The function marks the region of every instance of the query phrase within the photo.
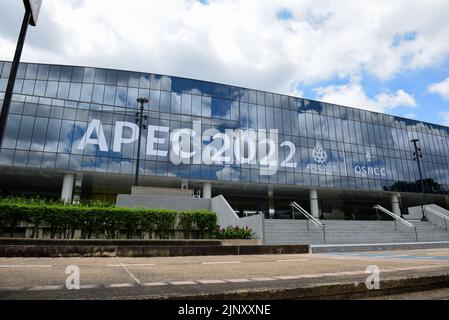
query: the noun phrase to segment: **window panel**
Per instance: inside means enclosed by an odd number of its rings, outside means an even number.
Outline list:
[[[81,83],[71,83],[70,87],[69,98],[71,100],[79,100],[81,92]]]
[[[48,81],[47,86],[46,92],[45,96],[48,97],[52,98],[56,98],[57,96],[58,82],[52,81]]]
[[[50,67],[47,65],[39,65],[38,70],[37,76],[37,80],[47,80],[49,75]]]
[[[26,73],[25,78],[26,79],[30,79],[32,80],[36,79],[38,70],[38,65],[34,64],[28,64]]]
[[[47,129],[49,119],[45,118],[38,117],[35,121],[32,139],[31,140],[31,145],[30,149],[34,151],[43,151]]]
[[[178,94],[174,92],[172,92],[171,95],[171,112],[174,113],[178,113],[178,115],[181,111],[181,94]]]
[[[81,92],[80,101],[85,102],[91,102],[92,98],[93,86],[92,84],[87,84],[83,83],[82,86]]]
[[[155,111],[159,111],[160,97],[160,91],[158,90],[150,90],[149,105],[149,109]]]
[[[34,121],[34,117],[30,116],[23,116],[21,122],[16,148],[19,149],[27,150],[30,148],[32,132],[33,132]]]
[[[170,94],[169,92],[161,91],[160,106],[160,111],[163,112],[170,112]]]
[[[104,104],[113,105],[114,105],[115,101],[116,93],[116,87],[114,86],[107,86],[105,87],[104,98]]]
[[[50,67],[49,80],[55,81],[59,81],[60,78],[61,68],[60,66],[54,66],[54,65]]]
[[[72,82],[82,82],[83,78],[84,70],[84,68],[80,67],[73,67],[72,72]]]
[[[59,84],[57,98],[60,99],[67,99],[69,95],[70,83],[68,82],[60,82]]]
[[[202,107],[202,117],[206,117],[210,118],[211,116],[212,111],[211,110],[211,104],[212,98],[210,97],[203,96],[202,99],[202,103],[201,101]]]
[[[107,71],[103,69],[96,69],[95,72],[95,78],[94,82],[97,84],[106,84]]]
[[[57,150],[59,139],[59,134],[61,126],[61,120],[57,119],[50,119],[49,122],[47,132],[46,140],[45,144],[44,151],[49,152],[56,152]]]
[[[16,143],[17,139],[17,135],[20,127],[21,116],[20,115],[16,115],[10,114],[8,117],[5,133],[2,144],[3,149],[4,148],[15,148]]]
[[[183,114],[190,115],[191,113],[191,95],[189,94],[182,94],[182,102],[181,113]]]
[[[103,85],[94,85],[93,90],[92,102],[95,103],[101,104],[103,103],[103,99],[105,88],[105,86]]]
[[[84,68],[84,73],[83,82],[86,83],[92,83],[94,82],[95,74],[95,69],[91,68]]]
[[[68,82],[71,81],[72,74],[72,70],[73,68],[69,66],[63,66],[61,70],[60,81]]]
[[[0,150],[0,165],[5,166],[12,166],[12,163],[14,159],[14,150],[4,149],[2,150]]]
[[[22,91],[22,93],[28,95],[32,95],[34,90],[35,81],[33,80],[25,80],[23,84]]]

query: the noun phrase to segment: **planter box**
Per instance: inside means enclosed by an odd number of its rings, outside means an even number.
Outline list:
[[[224,239],[226,240],[221,240],[222,245],[225,246],[245,246],[258,245],[262,245],[262,241],[259,239],[241,240],[243,239]]]

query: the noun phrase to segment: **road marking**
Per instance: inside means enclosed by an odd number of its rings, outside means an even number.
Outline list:
[[[268,277],[262,277],[258,278],[251,278],[251,280],[259,282],[268,281],[275,281],[276,279]]]
[[[155,266],[155,264],[122,264],[124,265],[120,264],[110,264],[105,266],[110,267],[134,267],[151,266]]]
[[[203,265],[207,265],[224,264],[241,264],[241,261],[224,261],[222,262],[202,262]]]
[[[276,276],[273,278],[280,280],[291,280],[300,279],[300,276]]]
[[[243,283],[250,282],[250,280],[248,279],[241,278],[243,279],[226,279],[227,282],[234,283]]]
[[[38,286],[30,288],[28,291],[44,291],[55,290],[59,290],[63,288],[63,286],[57,285],[50,285],[46,286]]]
[[[292,259],[288,260],[276,260],[276,262],[301,262],[308,261],[308,259]]]
[[[132,287],[136,285],[132,283],[123,283],[119,284],[110,284],[105,287],[112,288],[119,288]]]
[[[221,280],[197,280],[198,283],[203,284],[219,284],[226,283],[225,281]]]
[[[170,282],[170,284],[175,285],[193,285],[198,283],[194,281],[173,281],[175,282]]]
[[[48,268],[53,267],[50,265],[0,265],[0,268]]]
[[[135,275],[128,270],[128,269],[121,261],[118,257],[116,257],[119,263],[123,268],[131,277],[137,284],[141,284],[141,282],[138,278],[134,276]]]
[[[151,283],[144,283],[141,285],[146,286],[165,286],[169,284],[165,282],[153,282]]]

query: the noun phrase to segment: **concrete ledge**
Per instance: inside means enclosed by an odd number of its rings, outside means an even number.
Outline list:
[[[0,241],[0,257],[112,257],[116,256],[123,257],[160,257],[183,256],[202,256],[225,255],[248,255],[271,254],[308,254],[310,249],[308,245],[276,246],[259,246],[255,245],[231,246],[222,246],[220,241],[165,241],[137,241],[131,240],[127,241],[121,240],[60,240],[4,239]]]
[[[182,294],[178,294],[162,297],[168,300],[288,300],[292,299],[303,300],[330,300],[353,299],[359,299],[389,295],[414,292],[419,292],[432,289],[445,288],[449,287],[449,274],[440,274],[438,275],[422,275],[413,277],[407,276],[398,277],[394,279],[389,279],[381,281],[379,290],[369,290],[362,284],[355,287],[354,282],[347,281],[336,283],[319,284],[288,288],[275,288],[247,289],[235,291],[230,291],[222,293],[191,294],[187,295]],[[161,299],[160,295],[159,297],[148,297],[147,300]]]
[[[449,242],[423,242],[421,243],[414,242],[410,243],[393,243],[371,244],[362,244],[320,245],[311,245],[310,248],[312,253],[324,253],[347,252],[377,251],[404,250],[413,250],[428,249],[449,248]]]

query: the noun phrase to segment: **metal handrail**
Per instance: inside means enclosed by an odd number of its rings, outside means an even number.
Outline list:
[[[410,228],[414,228],[415,231],[416,241],[419,242],[417,230],[417,228],[416,226],[390,211],[379,205],[376,205],[372,208],[376,209],[376,213],[379,210],[385,213],[394,219],[395,223],[395,228],[397,231],[397,221],[398,221]]]
[[[424,206],[424,210],[434,214],[443,219],[445,224],[446,230],[448,230],[448,226],[446,221],[449,221],[449,217],[431,208],[425,207]]]
[[[308,212],[300,206],[295,202],[291,202],[290,205],[290,207],[291,205],[293,212],[295,208],[297,210],[307,218],[307,230],[309,230],[309,221],[310,221],[317,227],[321,229],[322,229],[323,239],[324,243],[326,243],[326,239],[325,226],[321,222]],[[293,213],[293,218],[294,216],[294,211]]]
[[[320,227],[318,228],[323,228],[323,224],[304,209],[295,202],[291,202],[290,205],[292,207],[299,211],[302,214],[310,221],[316,225],[314,226]]]

